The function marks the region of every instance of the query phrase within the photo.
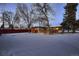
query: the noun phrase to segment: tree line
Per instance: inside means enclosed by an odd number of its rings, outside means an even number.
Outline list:
[[[28,4],[21,3],[17,3],[19,4],[16,4],[16,10],[14,15],[13,16],[13,12],[4,10],[2,13],[2,18],[1,16],[2,22],[1,28],[5,29],[3,28],[5,28],[4,24],[5,26],[5,22],[7,22],[9,26],[9,28],[13,28],[11,29],[15,28],[15,24],[19,25],[21,29],[22,27],[23,29],[23,25],[24,23],[27,25],[25,27],[29,29],[34,25],[32,24],[38,23],[40,28],[40,26],[44,27],[48,27],[48,31],[50,32],[49,16],[51,14],[53,17],[54,13],[53,7],[52,9],[49,3],[31,3],[29,8]],[[76,13],[78,4],[76,3],[67,3],[65,7],[64,6],[65,11],[63,21],[61,24],[62,26],[62,32],[65,32],[63,31],[68,30],[68,33],[71,29],[72,30],[73,34],[78,26],[76,25],[79,25],[79,22],[78,24],[79,21],[77,21],[76,20]],[[20,24],[21,22],[22,24],[22,25]]]
[[[14,15],[13,16],[13,12],[9,11],[6,11],[6,10],[2,12],[2,22],[3,22],[1,26],[1,28],[6,28],[4,27],[5,23],[6,22],[7,22],[9,26],[9,28],[14,28],[15,23],[16,24],[20,25],[20,27],[22,27],[20,24],[21,20],[25,23],[26,23],[26,27],[29,28],[30,28],[34,25],[32,24],[38,22],[39,24],[40,25],[50,27],[49,21],[48,18],[48,14],[53,14],[53,10],[49,4],[47,3],[35,3],[31,4],[31,7],[28,6],[28,4],[21,3],[17,3],[19,4],[16,4],[16,10]],[[29,8],[30,8],[30,9],[29,10]],[[50,30],[50,29],[49,28],[49,30]]]

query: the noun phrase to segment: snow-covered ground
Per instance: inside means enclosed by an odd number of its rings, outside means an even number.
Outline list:
[[[77,55],[75,56],[79,55],[79,33],[71,34],[65,33],[67,34],[60,34],[48,35],[40,34],[26,33],[17,33],[15,34],[4,34],[1,36],[0,37],[0,55],[3,55],[8,56],[6,55],[13,56],[17,56],[15,55],[22,56],[60,56],[61,54],[61,56],[65,55],[69,56],[73,56]]]

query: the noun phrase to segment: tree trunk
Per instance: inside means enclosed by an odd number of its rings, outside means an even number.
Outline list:
[[[49,35],[51,32],[50,25],[49,24],[49,20],[47,20],[48,32]]]
[[[72,33],[75,33],[75,26],[73,24]]]
[[[69,34],[69,30],[68,28],[68,32]]]
[[[64,33],[64,26],[62,26],[62,33]]]
[[[70,30],[68,25],[67,31],[68,29],[68,33],[69,33],[69,29]]]

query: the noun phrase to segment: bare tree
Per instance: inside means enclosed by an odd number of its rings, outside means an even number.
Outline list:
[[[3,12],[5,11],[6,3],[4,4],[5,3],[1,3],[0,6],[2,7],[1,11],[2,17],[2,22],[3,22],[1,26],[1,28],[4,28],[4,21],[3,16],[4,16]]]
[[[17,3],[16,12],[14,16],[14,25],[15,23],[18,24],[20,23],[20,16],[21,18],[20,13],[18,6],[18,5]]]
[[[21,19],[23,19],[27,25],[28,28],[29,21],[29,17],[27,4],[17,4],[16,13],[14,18],[15,20],[15,22],[19,23]]]
[[[52,13],[53,15],[53,10],[52,9],[48,3],[36,3],[32,5],[35,7],[38,17],[37,19],[40,21],[41,21],[41,23],[44,21],[49,30],[49,34],[50,32],[50,27],[48,17],[49,12],[51,14]]]

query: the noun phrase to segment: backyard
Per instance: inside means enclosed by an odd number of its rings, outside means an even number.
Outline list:
[[[45,34],[47,35],[40,33],[35,33],[37,34],[33,33],[16,33],[12,34],[4,34],[1,36],[0,37],[0,55],[7,56],[64,56],[62,55],[66,56],[64,55],[68,56],[71,55],[69,56],[74,56],[75,54],[75,56],[79,55],[79,33],[73,33],[75,34],[70,33],[60,34],[55,34],[51,35]]]

